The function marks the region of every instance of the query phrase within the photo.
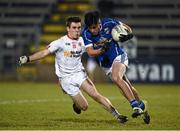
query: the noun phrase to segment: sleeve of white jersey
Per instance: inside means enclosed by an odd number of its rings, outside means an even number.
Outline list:
[[[56,40],[50,43],[48,47],[48,50],[52,53],[56,52],[59,48],[60,49],[63,44],[62,45],[62,41],[63,40],[59,39],[57,40]]]

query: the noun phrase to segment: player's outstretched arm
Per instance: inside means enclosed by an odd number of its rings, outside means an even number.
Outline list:
[[[50,51],[48,49],[44,49],[44,50],[39,51],[29,56],[21,56],[19,59],[19,65],[22,65],[29,62],[35,61],[41,59],[50,54]]]

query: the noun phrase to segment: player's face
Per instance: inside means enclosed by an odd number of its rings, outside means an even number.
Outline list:
[[[101,27],[100,23],[96,24],[91,25],[88,29],[89,29],[89,30],[92,34],[93,35],[98,35],[99,31],[100,31],[100,27]]]
[[[80,37],[81,29],[81,23],[80,22],[74,23],[76,22],[72,22],[70,26],[71,27],[67,27],[68,35],[71,39],[78,39]]]

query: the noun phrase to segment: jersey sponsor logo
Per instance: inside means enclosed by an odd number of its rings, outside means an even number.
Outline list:
[[[82,50],[78,51],[71,51],[71,57],[80,57],[81,55]]]
[[[71,52],[67,51],[64,51],[64,57],[71,57]]]
[[[70,45],[70,43],[65,43],[65,45]]]
[[[80,57],[81,55],[82,50],[78,51],[64,51],[64,57]]]

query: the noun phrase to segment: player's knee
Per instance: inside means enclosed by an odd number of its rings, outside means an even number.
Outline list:
[[[123,81],[123,80],[120,76],[116,75],[112,75],[112,78],[113,82],[117,83]]]
[[[113,82],[117,82],[118,77],[114,76],[112,76],[112,78]]]
[[[88,108],[88,103],[81,105],[81,110],[86,111]]]

